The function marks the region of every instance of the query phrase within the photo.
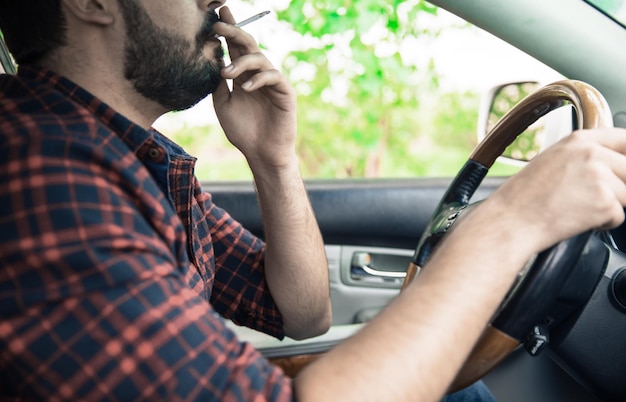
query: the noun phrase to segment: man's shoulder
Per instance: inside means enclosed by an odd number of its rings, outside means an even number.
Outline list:
[[[2,74],[0,77],[0,121],[11,120],[11,117],[15,115],[25,116],[30,115],[53,115],[64,116],[73,114],[79,109],[78,105],[61,92],[50,86],[32,79],[12,75]]]
[[[108,136],[110,131],[92,114],[62,93],[47,85],[20,77],[3,74],[0,78],[0,144],[29,142],[35,139],[48,141],[63,140],[80,140],[86,136],[92,140],[99,136]]]

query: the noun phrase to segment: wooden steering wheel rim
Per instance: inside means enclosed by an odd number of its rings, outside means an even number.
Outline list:
[[[530,125],[549,112],[562,106],[567,102],[571,103],[577,112],[578,127],[584,129],[604,127],[612,127],[613,123],[611,111],[604,97],[592,86],[581,81],[571,80],[563,80],[548,85],[529,95],[512,108],[493,128],[485,138],[475,149],[471,155],[470,159],[490,168],[495,161],[514,140]]]
[[[534,122],[551,111],[568,103],[573,105],[577,113],[578,127],[586,129],[613,126],[612,117],[609,106],[604,98],[595,88],[581,81],[565,80],[545,86],[525,98],[507,113],[476,148],[471,155],[468,162],[475,169],[469,169],[469,173],[461,171],[449,189],[434,215],[431,224],[420,241],[413,262],[409,264],[402,290],[413,281],[434,247],[438,243],[445,233],[433,231],[429,233],[434,220],[438,219],[449,210],[458,211],[458,206],[465,207],[486,173],[496,160],[515,139]],[[450,387],[448,392],[454,392],[471,384],[485,375],[495,367],[520,344],[519,340],[496,328],[489,324],[479,339]],[[452,187],[459,187],[461,192],[450,194]],[[422,249],[427,249],[421,255]]]

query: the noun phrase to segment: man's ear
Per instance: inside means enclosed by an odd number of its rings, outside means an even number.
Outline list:
[[[115,0],[62,0],[62,3],[66,10],[78,19],[87,23],[102,25],[109,25],[113,23],[115,19],[114,8],[114,4]]]

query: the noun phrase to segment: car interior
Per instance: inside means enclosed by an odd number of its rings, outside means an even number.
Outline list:
[[[575,239],[568,247],[579,255],[567,262],[575,276],[553,278],[555,289],[549,297],[540,297],[534,301],[543,310],[533,323],[519,329],[524,335],[516,346],[492,369],[481,376],[499,401],[620,401],[626,399],[626,386],[623,380],[626,367],[626,347],[620,336],[626,332],[626,319],[624,307],[624,241],[625,229],[623,225],[607,233],[589,233],[587,239]],[[441,203],[452,181],[449,177],[387,180],[314,180],[307,183],[310,197],[327,246],[334,317],[333,327],[327,334],[310,340],[279,342],[244,329],[237,329],[243,338],[251,341],[268,357],[297,373],[293,366],[308,361],[306,357],[322,353],[357,331],[398,293],[420,238],[432,222],[431,218],[442,212]],[[491,1],[433,0],[432,4],[444,9],[506,41],[553,68],[568,79],[587,83],[600,92],[610,108],[610,124],[626,128],[626,78],[620,72],[626,57],[620,44],[626,43],[626,28],[586,1]],[[261,236],[262,232],[252,186],[246,183],[212,183],[207,183],[217,202],[234,208],[232,214]],[[485,198],[507,178],[487,176],[472,195],[469,205]],[[533,308],[525,305],[517,308],[525,311]],[[533,287],[532,280],[526,284],[519,287]],[[575,118],[570,128],[579,127]],[[492,104],[495,99],[485,99],[486,104]],[[526,297],[538,296],[531,292]]]
[[[429,0],[431,4],[507,42],[558,72],[565,78],[557,83],[540,84],[540,88],[512,105],[513,109],[495,124],[488,123],[489,113],[499,97],[497,89],[485,95],[478,123],[480,142],[456,177],[430,177],[367,179],[306,179],[307,190],[326,245],[334,322],[327,334],[301,341],[289,339],[281,340],[231,324],[236,333],[293,376],[309,362],[360,330],[400,292],[403,284],[427,266],[429,253],[462,215],[500,186],[507,178],[486,174],[505,149],[537,119],[550,119],[556,109],[566,105],[567,132],[596,124],[626,127],[626,51],[626,28],[618,19],[621,14],[608,15],[601,1],[567,0]],[[482,378],[498,400],[510,402],[626,401],[626,241],[626,224],[610,231],[585,233],[561,243],[544,252],[526,266],[485,333],[454,385],[460,387]],[[263,238],[263,227],[252,181],[203,181],[203,187],[213,195],[213,200],[255,234]],[[3,70],[12,75],[16,70],[2,40],[0,59]],[[498,90],[522,82],[498,83]],[[502,333],[514,339],[512,343],[502,342]]]

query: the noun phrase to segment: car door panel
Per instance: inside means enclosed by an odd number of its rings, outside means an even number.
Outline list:
[[[329,268],[331,297],[333,305],[333,325],[346,325],[364,322],[370,319],[379,311],[397,294],[402,283],[402,278],[421,234],[427,225],[433,211],[450,183],[450,179],[428,179],[336,180],[306,182],[307,191],[325,242]],[[263,237],[263,228],[253,184],[244,182],[204,183],[204,189],[212,194],[214,202],[225,209],[254,234]],[[502,179],[488,178],[477,192],[475,199],[484,198],[500,184]],[[367,264],[356,260],[370,258]],[[358,265],[366,265],[365,270]]]
[[[375,270],[397,272],[407,266],[420,236],[451,179],[349,180],[312,181],[305,184],[324,239],[328,262],[333,313],[333,325],[327,333],[321,336],[301,341],[286,339],[281,341],[261,333],[229,324],[241,339],[251,343],[268,358],[282,367],[288,373],[295,373],[298,369],[356,332],[387,305],[399,292],[401,280],[386,280],[379,278],[363,278],[355,265],[366,260],[364,253],[370,255],[370,264]],[[533,400],[550,401],[593,401],[597,400],[569,377],[549,358],[543,355],[531,358],[521,347],[484,379],[498,399],[513,402]],[[263,228],[253,184],[246,182],[203,183],[204,189],[212,194],[215,203],[229,211],[231,215],[258,236],[263,237]],[[487,177],[474,195],[473,201],[484,199],[501,184],[504,179]]]
[[[432,213],[450,182],[449,178],[425,178],[419,179],[345,180],[324,180],[308,181],[306,184],[309,197],[325,241],[326,245],[353,245],[413,249],[430,218]],[[236,181],[237,182],[212,182],[204,183],[204,189],[212,194],[214,202],[226,210],[254,234],[263,237],[262,223],[254,189],[252,183]],[[473,200],[483,199],[502,182],[502,178],[486,178],[476,193]]]
[[[421,234],[451,179],[429,179],[335,180],[306,182],[307,191],[325,242],[328,260],[334,327],[366,322],[384,307],[397,294],[402,283],[402,278]],[[254,234],[263,237],[263,228],[253,184],[245,182],[220,182],[216,183],[204,183],[204,189],[212,194],[214,202],[225,209]],[[484,198],[500,184],[502,179],[488,178],[477,192],[475,199]],[[370,258],[364,263],[363,258]]]

